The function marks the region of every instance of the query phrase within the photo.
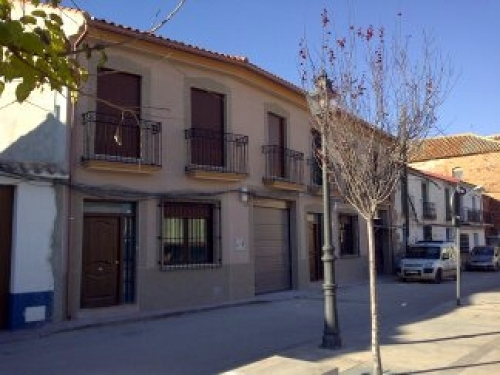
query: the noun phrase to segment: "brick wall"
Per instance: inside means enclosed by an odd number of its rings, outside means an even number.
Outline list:
[[[412,163],[410,165],[415,168],[434,172],[448,176],[452,176],[452,168],[459,167],[463,169],[463,180],[476,185],[482,185],[485,189],[487,194],[495,198],[500,200],[500,153],[489,153],[455,157],[443,159],[439,159]]]

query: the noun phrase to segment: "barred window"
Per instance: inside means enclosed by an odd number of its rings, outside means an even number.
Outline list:
[[[160,255],[162,268],[195,268],[203,266],[221,265],[219,246],[219,235],[220,225],[218,221],[219,216],[219,206],[213,203],[197,202],[183,202],[165,201],[162,205],[161,253]]]

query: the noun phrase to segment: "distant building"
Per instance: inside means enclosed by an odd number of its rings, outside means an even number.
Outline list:
[[[398,235],[399,244],[398,248],[400,255],[405,251],[405,247],[418,241],[427,240],[456,241],[456,227],[452,224],[454,215],[460,226],[460,235],[459,240],[461,251],[467,253],[474,246],[485,244],[485,230],[486,226],[483,216],[481,190],[474,185],[464,182],[459,179],[417,169],[409,167],[408,172],[408,195],[405,201],[404,184],[400,185],[396,193],[397,227],[400,228]],[[465,194],[457,194],[457,190],[462,190]]]

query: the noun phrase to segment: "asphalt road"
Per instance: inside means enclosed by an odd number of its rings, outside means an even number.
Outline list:
[[[0,375],[29,374],[135,374],[214,374],[226,371],[308,343],[320,342],[323,328],[323,304],[321,291],[317,289],[298,294],[293,292],[265,296],[247,305],[186,314],[166,318],[78,330],[0,344]],[[440,285],[419,282],[403,283],[396,282],[392,277],[383,277],[379,283],[381,337],[383,343],[389,343],[401,327],[423,318],[429,319],[440,304],[455,300],[456,286],[455,281],[447,281]],[[344,350],[357,350],[368,347],[370,342],[370,323],[367,284],[340,287],[338,295],[338,311]],[[477,292],[484,291],[500,286],[500,273],[462,273],[462,302],[467,303],[467,298]]]

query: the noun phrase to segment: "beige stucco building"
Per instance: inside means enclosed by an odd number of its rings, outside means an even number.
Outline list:
[[[98,97],[81,97],[75,107],[71,141],[71,179],[74,186],[71,203],[70,311],[72,315],[89,312],[91,307],[117,305],[139,310],[182,309],[243,299],[261,293],[308,287],[312,281],[321,279],[320,260],[322,203],[313,182],[312,141],[308,110],[302,90],[255,66],[244,58],[211,52],[102,21],[90,20],[85,38],[90,43],[124,42],[121,47],[107,50],[106,70],[97,70],[95,61],[89,61],[90,80],[84,89]],[[339,201],[334,206],[334,241],[338,254],[337,279],[340,284],[367,277],[366,237],[361,220],[351,208]],[[109,245],[111,236],[115,236],[114,250],[103,261],[101,247]],[[107,108],[106,102],[113,102],[121,108]]]

